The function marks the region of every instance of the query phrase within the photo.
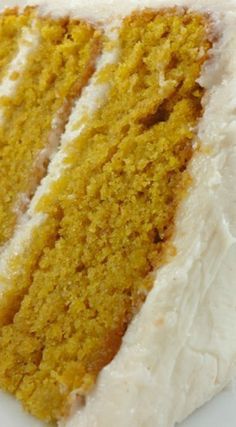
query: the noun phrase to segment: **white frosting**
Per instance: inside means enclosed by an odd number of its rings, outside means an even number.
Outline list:
[[[48,0],[2,0],[2,7],[17,6],[21,8],[25,7],[27,5],[38,5],[42,14],[51,14],[57,17],[64,16],[66,15],[90,20],[96,22],[106,22],[111,19],[119,17],[123,17],[135,10],[146,8],[157,8],[179,6],[184,6],[190,8],[206,11],[223,12],[226,10],[235,10],[235,0],[225,0],[223,5],[222,0],[140,0],[89,0],[83,1],[85,0],[53,0],[49,2]]]
[[[236,373],[236,335],[234,331],[236,322],[236,267],[235,263],[236,249],[236,197],[234,193],[236,162],[236,54],[236,0],[206,0],[131,0],[127,1],[113,0],[79,0],[48,2],[44,0],[40,2],[42,13],[50,11],[56,15],[69,13],[75,16],[88,18],[93,21],[103,21],[115,16],[122,16],[137,8],[187,5],[194,9],[213,12],[216,25],[223,35],[214,50],[214,61],[208,65],[201,78],[201,84],[208,90],[205,102],[205,114],[199,125],[198,135],[203,142],[203,147],[210,147],[208,154],[203,152],[195,156],[191,168],[194,184],[186,200],[182,205],[177,220],[177,230],[174,241],[178,254],[172,261],[157,272],[154,286],[140,312],[131,323],[123,339],[122,345],[116,357],[100,374],[95,389],[88,397],[85,405],[69,420],[59,424],[74,427],[171,427],[224,387]],[[47,188],[51,179],[55,179],[59,174],[65,148],[70,141],[73,117],[63,139],[62,147],[51,164],[48,177],[44,181],[29,210],[33,230],[36,219],[34,212],[35,201]],[[96,95],[87,87],[78,106],[78,112],[84,104],[92,112],[97,101]],[[18,242],[18,251],[24,242],[24,230],[19,230],[13,241]],[[28,2],[3,1],[3,5],[24,4]],[[99,99],[104,99],[104,89],[98,89]]]

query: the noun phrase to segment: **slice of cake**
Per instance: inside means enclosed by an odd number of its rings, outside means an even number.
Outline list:
[[[4,6],[17,9],[5,9],[0,16],[0,64],[0,161],[1,165],[0,224],[1,259],[0,264],[1,293],[0,306],[0,387],[15,396],[31,414],[47,422],[56,421],[69,427],[142,427],[171,427],[224,387],[234,374],[236,355],[234,327],[236,300],[234,296],[235,204],[233,189],[235,163],[236,43],[236,2],[232,0],[223,5],[209,1],[173,1],[143,0],[124,3],[93,0],[85,5],[79,0],[74,0],[69,7],[62,2],[4,2]]]

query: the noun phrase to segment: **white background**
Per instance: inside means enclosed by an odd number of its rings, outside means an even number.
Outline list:
[[[210,402],[193,414],[190,418],[177,427],[236,427],[236,390],[233,390],[231,386]],[[0,393],[0,427],[44,427],[45,425],[35,420],[23,412],[20,406],[13,398],[2,393]]]

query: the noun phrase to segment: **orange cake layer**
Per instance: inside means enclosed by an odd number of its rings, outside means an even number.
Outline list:
[[[72,102],[75,97],[79,96],[82,88],[87,82],[93,71],[95,60],[99,50],[100,38],[99,33],[89,24],[70,19],[56,20],[48,18],[39,18],[35,16],[32,32],[34,36],[38,38],[38,42],[29,54],[25,65],[19,74],[13,75],[11,79],[18,79],[16,89],[12,95],[0,98],[0,103],[3,113],[3,121],[0,125],[0,189],[0,247],[11,237],[18,218],[24,210],[36,187],[45,172],[50,155],[55,145],[59,143],[59,137],[54,141],[52,136],[57,125],[62,132],[70,112]],[[6,15],[6,19],[10,16],[11,27],[15,22],[16,27],[26,20],[28,16],[28,11],[26,15]],[[0,42],[0,56],[1,54],[1,46],[11,42],[13,29],[8,31]],[[4,54],[2,61],[6,61]]]
[[[163,263],[171,250],[170,240],[173,232],[176,210],[188,186],[189,178],[186,168],[193,154],[194,129],[202,113],[201,99],[204,93],[197,81],[211,45],[207,38],[208,21],[205,16],[176,10],[167,10],[161,13],[150,11],[134,14],[123,21],[119,33],[120,58],[116,65],[104,67],[99,77],[101,83],[110,81],[110,89],[106,100],[87,124],[82,134],[68,146],[64,168],[60,177],[41,198],[36,210],[47,215],[44,223],[35,229],[30,245],[23,254],[13,258],[11,286],[1,299],[0,386],[20,399],[28,411],[45,420],[56,420],[67,413],[71,392],[75,390],[81,397],[91,389],[99,372],[116,354],[128,324],[141,305],[152,285],[152,271]],[[50,84],[53,79],[43,78],[45,105],[51,104],[52,90]],[[54,26],[59,24],[45,21],[48,34],[55,34]],[[41,118],[41,110],[30,104],[33,111]],[[41,133],[37,141],[43,141]],[[13,132],[17,128],[14,121]]]

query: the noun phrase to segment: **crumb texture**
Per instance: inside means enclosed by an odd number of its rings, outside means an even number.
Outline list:
[[[84,22],[69,20],[38,19],[34,10],[28,10],[25,15],[6,15],[5,19],[8,32],[3,28],[4,36],[0,43],[0,61],[7,61],[5,56],[1,59],[1,45],[8,51],[8,44],[12,45],[11,39],[18,29],[30,16],[34,22],[32,31],[38,35],[38,46],[31,51],[25,65],[20,73],[14,73],[10,78],[19,80],[14,94],[0,98],[0,105],[3,111],[3,122],[0,126],[0,189],[0,246],[4,244],[12,235],[17,219],[24,210],[36,187],[42,177],[45,173],[50,154],[49,139],[57,113],[61,110],[60,121],[61,128],[66,123],[70,110],[70,103],[74,97],[78,96],[83,85],[87,83],[92,71],[92,67],[98,46],[98,35],[92,26]],[[10,19],[10,26],[7,25]],[[59,142],[59,137],[55,144]]]
[[[131,319],[140,307],[152,285],[152,271],[164,262],[171,248],[168,244],[173,232],[176,210],[189,184],[187,166],[193,154],[193,130],[202,114],[201,100],[204,93],[197,81],[211,44],[207,39],[207,18],[198,14],[168,10],[162,12],[147,11],[134,14],[124,20],[119,31],[120,56],[118,64],[104,67],[99,76],[101,82],[111,82],[107,100],[89,121],[83,133],[68,146],[65,162],[67,167],[38,203],[37,211],[46,214],[46,221],[35,231],[27,253],[12,260],[12,270],[21,272],[12,276],[12,287],[1,300],[0,375],[0,386],[17,396],[31,413],[47,421],[57,419],[66,414],[70,400],[69,395],[74,389],[82,396],[91,389],[100,370],[111,361],[118,350],[124,333]],[[40,94],[45,101],[42,108],[49,108],[55,85],[51,77],[45,76]],[[55,37],[54,23],[45,23],[48,33],[45,42]],[[64,91],[68,84],[67,77],[66,82],[60,80],[60,91]],[[41,107],[35,113],[42,126],[42,111]],[[31,115],[27,120],[27,136],[31,126]],[[65,60],[71,58],[69,47],[65,51]],[[45,61],[45,55],[35,66],[37,75],[40,62]],[[81,27],[75,27],[75,34],[81,33]],[[42,132],[36,140],[42,142]],[[34,119],[34,101],[31,105]]]

